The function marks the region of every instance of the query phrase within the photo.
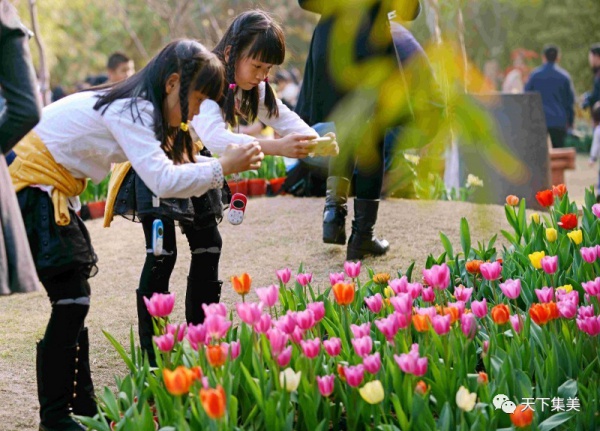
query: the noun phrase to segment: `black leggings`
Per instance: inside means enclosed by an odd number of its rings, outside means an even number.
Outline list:
[[[169,282],[177,257],[175,226],[172,220],[165,218],[161,218],[164,226],[163,243],[163,255],[156,257],[152,252],[152,224],[156,218],[146,216],[142,221],[146,242],[147,251],[145,264],[140,279],[139,292],[143,294],[150,294],[156,292],[163,293],[169,291]],[[197,229],[186,225],[183,230],[188,242],[192,256],[189,271],[189,278],[197,282],[218,281],[218,268],[222,245],[222,239],[216,225],[212,227]]]

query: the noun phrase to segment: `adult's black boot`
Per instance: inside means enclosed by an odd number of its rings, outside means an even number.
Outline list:
[[[388,241],[384,239],[380,240],[374,236],[374,228],[377,218],[379,204],[379,200],[359,199],[354,199],[354,208],[355,212],[352,224],[352,232],[348,243],[347,252],[347,260],[358,260],[368,255],[372,255],[376,256],[383,255],[389,250],[389,245]]]
[[[327,178],[327,185],[326,198],[323,216],[323,243],[344,245],[346,241],[345,223],[347,214],[347,200],[350,186],[350,182],[347,178],[341,177],[336,177],[332,176]]]
[[[76,378],[75,395],[72,403],[73,413],[77,415],[94,417],[97,413],[97,407],[95,397],[94,387],[91,374],[89,355],[89,341],[88,328],[83,328],[79,335],[77,347],[76,366]]]
[[[204,322],[205,314],[201,304],[207,304],[218,303],[220,299],[223,281],[198,281],[188,276],[188,280],[186,294],[186,306],[185,311],[187,323],[196,325]]]

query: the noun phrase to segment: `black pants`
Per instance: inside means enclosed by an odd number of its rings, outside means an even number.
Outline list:
[[[558,128],[548,127],[548,133],[550,136],[553,148],[564,148],[567,134],[566,128]]]
[[[143,294],[150,294],[156,292],[167,292],[169,288],[169,280],[177,258],[177,252],[175,226],[172,220],[165,218],[161,218],[164,226],[163,245],[163,256],[155,257],[152,253],[152,225],[155,219],[151,217],[145,217],[142,221],[146,242],[147,256],[140,280],[139,292]],[[217,225],[201,229],[196,229],[189,225],[184,225],[183,231],[187,239],[192,255],[189,272],[189,277],[199,282],[218,280],[218,267],[221,253],[222,241]]]

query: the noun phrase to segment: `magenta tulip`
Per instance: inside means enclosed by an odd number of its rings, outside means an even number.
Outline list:
[[[479,318],[482,318],[486,316],[488,311],[487,302],[485,298],[481,301],[472,301],[471,304],[471,309],[474,314]]]
[[[461,329],[464,335],[468,338],[473,339],[477,332],[477,323],[475,315],[471,313],[467,313],[462,315],[460,319]]]
[[[591,336],[595,336],[600,334],[600,316],[594,316],[590,317],[586,317],[582,319],[577,318],[576,322],[578,327],[581,331],[586,333]]]
[[[398,293],[398,295],[390,298],[390,302],[394,308],[397,313],[404,314],[409,314],[412,312],[413,300],[412,296],[407,293]]]
[[[375,374],[379,372],[381,365],[380,353],[376,351],[376,353],[364,357],[363,360],[363,364],[365,368],[365,370],[371,374]]]
[[[258,321],[254,326],[254,330],[258,333],[265,333],[271,328],[272,320],[270,315],[268,314],[262,314],[259,320]]]
[[[354,366],[348,366],[344,367],[344,373],[347,382],[350,386],[354,387],[358,387],[362,383],[364,376],[364,366],[361,364]]]
[[[597,217],[600,217],[600,204],[595,204],[592,206],[592,210],[593,214]]]
[[[316,379],[318,384],[318,388],[322,396],[328,397],[332,394],[334,389],[335,375],[331,374],[331,375],[322,376],[317,376]]]
[[[560,317],[567,319],[573,319],[577,314],[577,304],[571,301],[557,301],[557,306],[559,313]]]
[[[361,325],[359,325],[351,324],[350,328],[354,338],[361,338],[366,336],[370,336],[370,322],[369,324],[368,322]]]
[[[200,324],[196,325],[190,324],[187,327],[187,338],[190,344],[194,350],[198,350],[199,346],[203,345],[207,343],[207,332],[204,324]]]
[[[394,359],[402,371],[406,373],[412,374],[416,376],[423,376],[427,371],[427,357],[419,357],[418,343],[413,344],[409,353],[404,353],[400,355],[394,355]]]
[[[364,300],[366,304],[370,311],[376,314],[378,314],[381,310],[383,306],[383,301],[382,297],[380,293],[378,293],[374,295],[369,297],[365,297]]]
[[[307,308],[313,312],[315,321],[318,322],[324,318],[325,314],[325,310],[324,303],[322,302],[314,302],[312,303],[308,303]]]
[[[229,345],[229,352],[231,356],[231,359],[235,359],[240,355],[241,351],[241,346],[240,341],[232,341]]]
[[[344,272],[339,272],[341,273],[330,273],[329,276],[331,286],[333,286],[338,283],[344,282],[345,280],[345,276]]]
[[[174,334],[164,334],[166,335],[158,336],[154,336],[153,339],[159,350],[163,352],[170,352],[173,348],[175,343],[175,339],[173,335]]]
[[[361,268],[361,262],[359,261],[355,263],[347,261],[344,264],[344,269],[349,278],[358,278]]]
[[[450,271],[448,266],[444,263],[441,265],[434,265],[429,269],[423,269],[423,276],[425,281],[428,285],[436,289],[446,289],[450,283]]]
[[[513,328],[516,333],[520,333],[523,327],[523,317],[518,314],[514,314],[509,316],[510,321]]]
[[[366,336],[359,338],[353,338],[351,341],[356,354],[363,358],[371,353],[372,348],[373,344],[373,341],[370,336]]]
[[[312,273],[301,273],[296,275],[296,280],[300,285],[304,287],[308,285],[312,280]]]
[[[312,359],[319,355],[320,351],[320,338],[314,338],[316,339],[302,340],[301,339],[300,343],[303,353],[308,359]]]
[[[268,330],[266,334],[267,338],[271,344],[271,348],[272,354],[276,356],[280,354],[285,348],[289,338],[288,335],[276,328],[271,328],[273,329]]]
[[[208,337],[211,337],[216,340],[223,338],[227,333],[232,324],[232,322],[219,314],[212,314],[207,316],[206,317],[204,323]]]
[[[582,283],[582,286],[585,292],[586,293],[591,296],[597,296],[600,292],[600,277],[597,277],[595,280],[587,282]]]
[[[408,283],[407,286],[407,291],[411,296],[413,300],[418,298],[421,294],[423,289],[423,285],[420,283]]]
[[[271,307],[277,303],[279,299],[279,286],[273,285],[263,288],[257,288],[256,293],[264,306]]]
[[[542,289],[535,289],[535,292],[539,302],[544,303],[548,303],[552,301],[554,295],[554,291],[552,287],[542,287]]]
[[[543,271],[550,275],[555,273],[557,271],[558,257],[559,256],[546,256],[541,259],[541,264]]]
[[[501,277],[502,265],[497,261],[492,262],[488,262],[480,264],[480,271],[483,277],[484,278],[489,281],[497,280]]]
[[[579,319],[584,319],[589,317],[593,317],[595,315],[595,311],[593,305],[588,305],[590,306],[582,306],[578,308],[578,315],[577,315]]]
[[[459,285],[461,286],[456,287],[454,293],[454,295],[457,301],[467,302],[470,298],[472,294],[473,290],[473,288],[466,288],[465,286]]]
[[[393,290],[395,294],[403,293],[407,293],[408,291],[408,280],[406,276],[403,276],[399,279],[397,278],[389,281],[388,283],[389,287]]]
[[[435,299],[435,295],[434,291],[432,287],[424,287],[421,294],[423,301],[428,302],[433,302]]]
[[[174,307],[175,299],[175,294],[168,294],[154,293],[150,299],[144,297],[144,301],[146,305],[148,311],[151,316],[156,317],[166,317],[172,313]]]
[[[175,335],[178,342],[182,342],[185,336],[187,328],[187,324],[183,323],[178,325],[176,324],[167,324],[166,329],[166,333],[168,334],[172,334],[175,338]]]
[[[326,352],[329,356],[334,357],[338,356],[340,354],[342,346],[341,339],[336,337],[331,338],[323,341],[323,345]]]
[[[283,350],[280,354],[276,355],[276,359],[278,366],[282,368],[286,367],[289,363],[291,359],[292,355],[292,346],[289,346]]]
[[[288,283],[291,277],[291,271],[289,268],[285,268],[276,271],[276,275],[280,282],[285,285]]]
[[[312,328],[315,324],[314,313],[309,309],[305,310],[296,312],[296,323],[299,328],[303,330],[308,330]]]
[[[593,246],[595,247],[582,247],[580,250],[582,257],[585,261],[589,263],[593,263],[597,258],[597,246]]]
[[[296,326],[294,330],[290,335],[290,338],[293,343],[298,344],[303,340],[305,332],[300,327]]]
[[[509,279],[504,282],[499,284],[500,288],[505,296],[510,299],[514,299],[518,298],[521,292],[521,283],[520,279],[512,280],[514,279]]]
[[[236,303],[236,309],[239,316],[242,321],[250,326],[253,326],[260,320],[262,312],[262,304],[258,303]]]
[[[296,327],[295,313],[288,310],[287,314],[282,316],[275,322],[275,326],[279,329],[287,334],[291,334]]]
[[[451,318],[452,315],[448,314],[443,316],[437,315],[432,317],[431,321],[434,331],[439,335],[443,335],[447,334],[450,330]]]
[[[224,317],[227,317],[227,308],[225,304],[223,303],[212,303],[208,305],[206,304],[202,304],[202,307],[206,316],[208,316],[212,314],[218,314]]]

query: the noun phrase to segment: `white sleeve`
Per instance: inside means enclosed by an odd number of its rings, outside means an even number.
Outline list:
[[[257,139],[249,135],[234,133],[230,131],[227,124],[224,119],[220,106],[214,100],[205,99],[200,106],[200,113],[194,117],[191,123],[196,133],[204,145],[212,152],[216,154],[222,154],[226,149],[229,144],[242,144],[252,142]]]
[[[600,158],[600,126],[596,126],[594,130],[593,139],[591,148],[590,153],[590,157],[596,160]]]
[[[153,129],[152,105],[144,101],[138,101],[140,117],[133,120],[131,111],[127,108],[123,111],[123,103],[114,103],[110,106],[102,117],[105,124],[141,179],[156,196],[163,198],[185,198],[202,195],[211,189],[222,187],[223,177],[222,167],[216,158],[210,161],[203,160],[197,163],[191,163],[176,165],[169,159],[161,148],[160,143],[155,137]]]
[[[265,97],[265,84],[263,81],[259,86],[259,102],[258,119],[264,124],[273,128],[279,135],[284,136],[294,132],[301,134],[317,136],[319,135],[296,114],[296,113],[291,110],[277,98],[276,100],[279,111],[279,116],[275,117],[275,116],[269,118],[268,110],[264,103]]]

